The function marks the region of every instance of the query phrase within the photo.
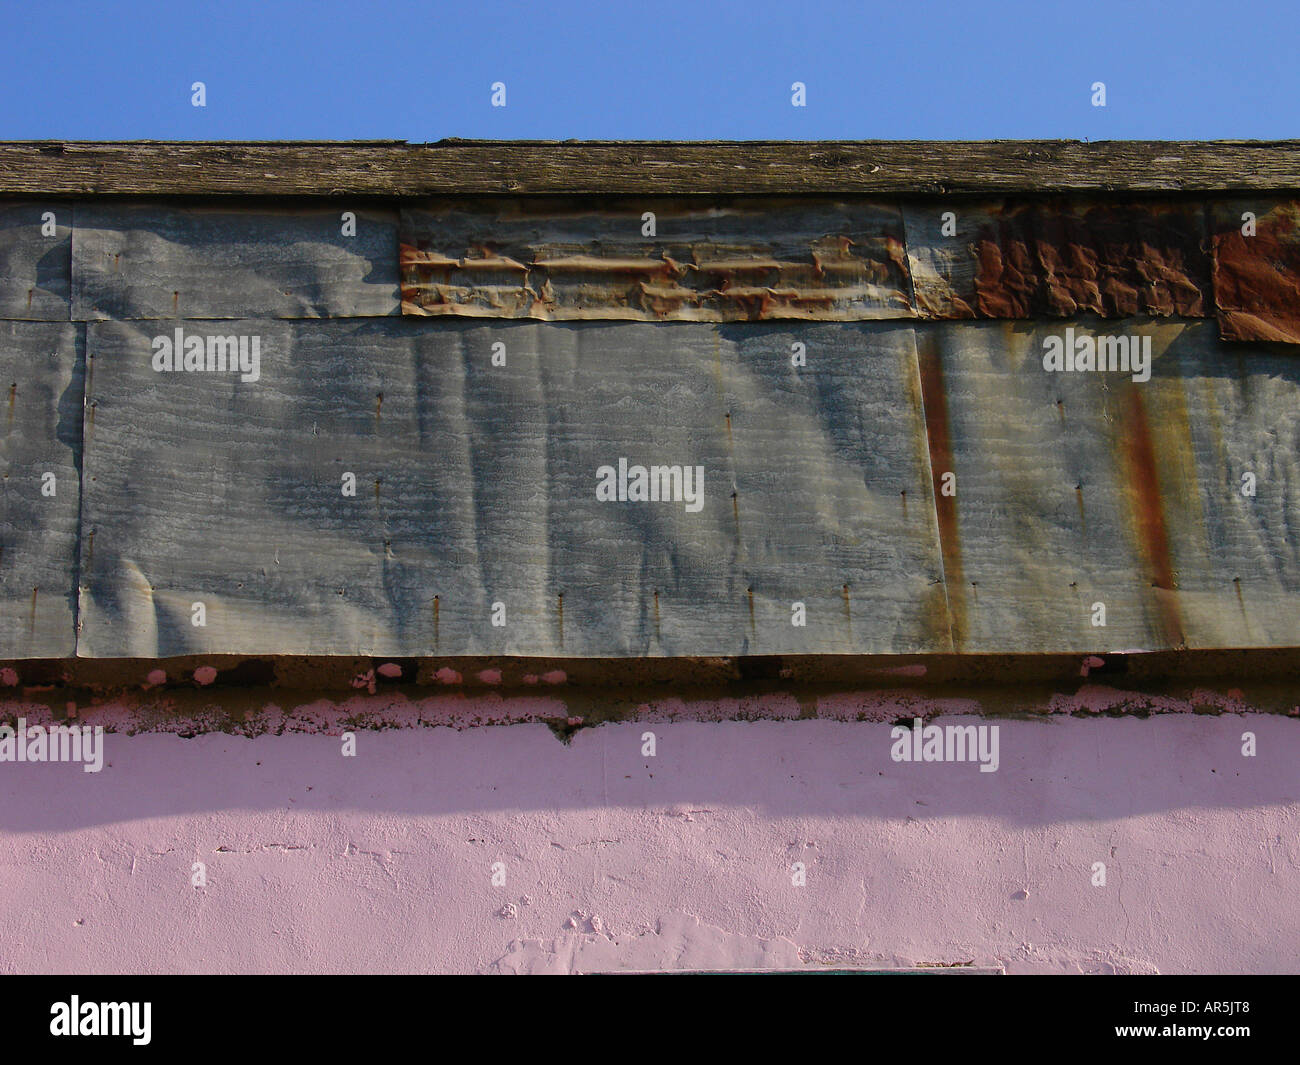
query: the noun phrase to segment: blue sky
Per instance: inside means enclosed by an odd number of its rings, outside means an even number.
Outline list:
[[[0,139],[219,139],[660,138],[678,139],[1285,138],[1300,136],[1300,5],[1293,0],[1231,3],[1051,0],[992,2],[692,2],[398,2],[86,2],[3,0],[0,45]],[[1106,83],[1107,107],[1091,106],[1091,84]],[[791,107],[791,84],[805,83],[807,107]],[[492,83],[506,84],[506,108],[491,107]],[[190,105],[193,82],[206,84],[207,107]]]

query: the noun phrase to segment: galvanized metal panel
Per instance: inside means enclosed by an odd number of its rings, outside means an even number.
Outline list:
[[[21,203],[0,205],[0,318],[37,321],[69,321],[72,207],[64,204]]]
[[[918,314],[935,318],[1069,318],[1090,313],[1104,317],[1210,315],[1212,305],[1207,231],[1202,204],[1183,202],[994,201],[981,203],[950,200],[904,205],[908,252]]]
[[[1049,372],[1043,368],[1044,339],[1065,334],[1065,324],[949,323],[917,328],[935,475],[956,473],[956,496],[937,500],[956,650],[982,652],[1098,652],[1182,647],[1293,646],[1300,637],[1300,557],[1287,535],[1300,519],[1300,368],[1276,357],[1243,359],[1218,342],[1212,323],[1129,320],[1105,323],[1094,320],[1069,323],[1077,334],[1151,337],[1154,369],[1148,382],[1120,372]],[[1238,494],[1240,472],[1268,470],[1268,494],[1249,501]],[[1106,627],[1092,625],[1094,603],[1105,604]]]
[[[1300,647],[1300,467],[1300,363],[1286,347],[1259,346],[1244,350],[1219,339],[1213,322],[1190,323],[1172,341],[1161,363],[1162,372],[1146,404],[1182,619],[1189,647]]]
[[[1230,340],[1300,343],[1300,200],[1257,197],[1218,201],[1212,205],[1213,231],[1213,273],[1216,307],[1222,338]]]
[[[921,430],[912,330],[906,326],[829,325],[801,330],[808,365],[791,366],[792,335],[767,328],[738,333],[701,324],[627,325],[393,321],[241,322],[237,329],[261,336],[261,378],[247,383],[228,373],[153,371],[150,340],[179,326],[203,336],[236,328],[209,323],[102,323],[89,327],[94,366],[87,420],[82,656],[148,656],[203,652],[317,654],[717,655],[762,652],[892,652],[949,649]],[[631,464],[704,467],[702,504],[597,500],[598,469]],[[343,473],[357,475],[356,498],[340,494]],[[206,605],[206,627],[191,625],[193,603]],[[791,624],[796,600],[805,604],[807,626]],[[495,603],[503,604],[505,625],[492,625]]]
[[[74,324],[0,321],[0,387],[4,388],[6,410],[0,456],[3,478],[0,482],[0,658],[55,658],[72,656],[75,643],[75,605],[84,360]]]
[[[847,320],[912,317],[901,217],[896,207],[868,202],[788,201],[693,203],[648,199],[593,208],[589,202],[519,201],[403,208],[401,226],[402,309],[404,313],[555,320],[585,319],[733,321],[776,319]]]
[[[819,323],[775,326],[747,324],[721,326],[723,358],[722,400],[733,465],[734,541],[729,558],[754,599],[748,650],[767,654],[897,652],[920,648],[951,650],[950,624],[945,602],[913,330],[877,322],[849,325]],[[806,605],[806,629],[791,625],[792,603]]]
[[[74,267],[73,319],[305,318],[390,315],[398,313],[396,265],[396,212],[344,206],[329,209],[180,207],[162,204],[130,205],[96,203],[77,206],[72,255]],[[355,214],[355,235],[344,235],[343,211]]]

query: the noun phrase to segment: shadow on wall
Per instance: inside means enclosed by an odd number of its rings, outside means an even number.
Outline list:
[[[1100,822],[1163,811],[1195,819],[1200,811],[1237,810],[1247,822],[1252,808],[1300,806],[1300,721],[1273,714],[1167,714],[1144,719],[1052,716],[1034,720],[940,716],[934,724],[995,729],[968,761],[895,761],[900,745],[889,724],[816,720],[694,722],[624,721],[578,731],[566,745],[542,724],[460,730],[444,727],[356,731],[354,756],[344,757],[342,737],[327,734],[229,735],[105,734],[103,770],[85,773],[81,764],[0,763],[0,829],[13,833],[48,833],[157,818],[205,817],[227,811],[281,812],[290,829],[296,819],[348,812],[418,819],[507,814],[545,819],[610,808],[641,810],[647,819],[703,819],[714,813],[908,823],[957,818],[985,818],[1024,828],[1077,821]],[[1245,733],[1253,734],[1255,755],[1244,755]]]

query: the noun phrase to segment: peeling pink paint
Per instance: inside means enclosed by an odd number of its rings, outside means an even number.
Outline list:
[[[462,681],[462,675],[449,667],[441,667],[434,675],[439,682],[446,685],[460,684]]]
[[[498,669],[486,669],[479,672],[477,676],[480,681],[485,684],[494,685],[500,684],[502,679],[502,672]]]
[[[546,673],[542,674],[540,678],[543,683],[554,685],[563,683],[568,679],[564,670],[554,670]]]
[[[214,667],[208,666],[201,666],[196,668],[193,674],[193,679],[201,686],[207,686],[213,683],[217,676],[217,671]]]
[[[384,663],[379,666],[377,670],[378,674],[386,678],[392,679],[400,677],[402,673],[401,666],[395,663]]]
[[[19,678],[17,672],[13,669],[9,667],[5,667],[0,670],[0,684],[11,687],[16,686],[19,682]]]
[[[165,684],[167,680],[167,675],[165,671],[161,669],[154,669],[147,674],[146,679],[146,686],[160,686]]]

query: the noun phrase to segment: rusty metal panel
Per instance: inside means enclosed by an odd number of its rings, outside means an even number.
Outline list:
[[[71,235],[72,208],[68,205],[42,205],[34,203],[0,205],[0,318],[36,321],[68,321],[70,313]]]
[[[1215,297],[1221,336],[1227,340],[1300,343],[1300,200],[1257,197],[1218,201],[1212,205],[1213,231],[1213,273]]]
[[[938,200],[904,205],[907,245],[917,310],[922,317],[1015,319],[1064,318],[1093,314],[1111,319],[1138,315],[1199,317],[1211,314],[1210,259],[1204,209],[1200,203],[1172,202],[999,201],[982,203]]]
[[[387,319],[366,321],[92,323],[79,655],[151,657],[202,652],[308,654],[710,655],[782,652],[893,652],[949,649],[910,326],[874,323],[738,332],[704,324],[494,323]],[[249,334],[260,337],[258,373],[155,371],[153,337]],[[655,481],[672,500],[636,500],[637,466],[681,466],[683,477]],[[684,471],[702,469],[702,492],[693,493]],[[794,339],[805,345],[805,366],[791,363]],[[342,494],[345,474],[356,474],[356,496]],[[204,626],[192,625],[196,602],[204,605]]]
[[[78,327],[72,324],[0,321],[0,382],[5,394],[5,421],[0,456],[3,478],[0,482],[0,658],[54,658],[72,656],[75,642],[75,606],[84,353],[79,350]]]
[[[73,319],[302,318],[397,315],[396,212],[342,207],[327,209],[196,207],[96,203],[77,206],[72,247],[73,271]],[[345,234],[345,212],[355,216],[355,234]]]
[[[868,202],[764,201],[693,203],[648,199],[593,209],[589,202],[515,201],[403,208],[401,220],[402,309],[405,314],[574,320],[579,319],[738,321],[778,319],[849,321],[913,316],[903,243],[903,221],[897,207]]]
[[[1065,324],[949,323],[917,327],[934,474],[955,473],[955,495],[936,497],[956,649],[979,652],[1093,652],[1193,647],[1293,646],[1300,637],[1300,556],[1287,534],[1300,519],[1300,367],[1274,356],[1243,359],[1218,341],[1212,322],[1092,321]],[[1050,372],[1044,368],[1045,340],[1068,335],[1150,337],[1151,377],[1144,382],[1125,372]],[[1267,471],[1268,490],[1249,500],[1238,493],[1240,472]],[[1105,628],[1092,624],[1097,603],[1105,605]]]

